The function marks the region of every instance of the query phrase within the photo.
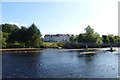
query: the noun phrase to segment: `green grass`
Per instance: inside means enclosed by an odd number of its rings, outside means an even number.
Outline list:
[[[43,42],[43,43],[42,47],[45,48],[58,48],[63,46],[65,44],[58,42]]]

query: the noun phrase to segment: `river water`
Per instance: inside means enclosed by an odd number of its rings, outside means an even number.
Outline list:
[[[113,52],[105,51],[104,49],[100,50],[97,51],[95,55],[87,55],[81,56],[80,53],[82,51],[78,50],[74,50],[56,49],[43,49],[43,50],[39,52],[23,53],[5,52],[3,52],[2,57],[2,74],[3,78],[114,78],[118,77],[118,53],[117,51]]]

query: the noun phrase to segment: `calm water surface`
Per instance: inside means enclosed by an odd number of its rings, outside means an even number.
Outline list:
[[[80,56],[80,54],[78,54],[82,51],[76,50],[78,51],[74,50],[69,51],[69,50],[51,49],[45,49],[40,52],[28,53],[18,53],[6,52],[2,54],[2,63],[3,61],[2,70],[3,78],[23,78],[69,78],[67,77],[76,78],[112,78],[116,78],[118,75],[118,52],[109,52],[102,50],[96,52],[98,53],[94,55],[90,55]]]

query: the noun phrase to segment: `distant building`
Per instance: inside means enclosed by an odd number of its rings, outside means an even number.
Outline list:
[[[70,34],[57,34],[55,35],[45,35],[44,37],[44,41],[47,42],[69,42],[70,41],[70,37],[74,36]]]

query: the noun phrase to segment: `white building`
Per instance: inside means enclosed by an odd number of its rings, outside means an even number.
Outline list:
[[[74,36],[70,34],[57,34],[55,35],[45,35],[44,37],[44,41],[49,42],[69,42],[70,38],[70,37]]]

